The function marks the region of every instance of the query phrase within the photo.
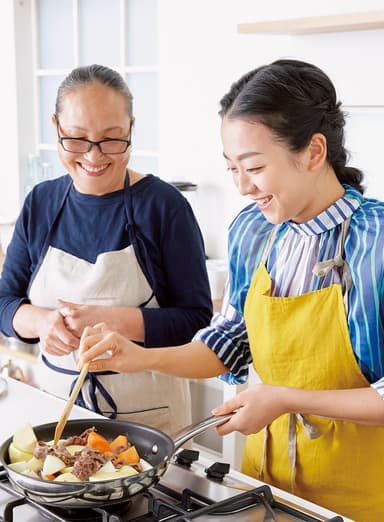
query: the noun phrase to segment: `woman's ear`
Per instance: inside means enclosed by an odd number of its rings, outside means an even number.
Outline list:
[[[323,166],[326,160],[327,154],[327,142],[326,138],[323,134],[319,133],[315,133],[312,137],[310,142],[308,146],[308,170],[315,170]]]
[[[52,124],[56,127],[58,122],[56,116],[55,112],[54,114],[52,114],[51,120]]]

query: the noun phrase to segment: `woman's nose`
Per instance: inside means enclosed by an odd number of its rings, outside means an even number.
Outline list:
[[[240,169],[238,172],[237,182],[237,186],[239,191],[241,195],[248,195],[253,189],[253,184],[251,181],[250,176],[247,172]]]
[[[83,155],[85,155],[87,159],[92,160],[99,159],[103,154],[101,151],[100,146],[97,144],[93,144],[91,148],[88,152]]]

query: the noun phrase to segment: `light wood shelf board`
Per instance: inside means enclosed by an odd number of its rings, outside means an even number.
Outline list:
[[[356,31],[384,29],[384,10],[379,11],[347,13],[321,16],[264,21],[249,23],[241,23],[237,25],[237,31],[242,34],[251,33],[292,34],[308,34],[338,32]]]

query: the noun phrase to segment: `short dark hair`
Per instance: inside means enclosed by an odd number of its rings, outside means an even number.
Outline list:
[[[95,64],[74,68],[61,83],[58,89],[55,107],[55,112],[57,116],[60,114],[62,107],[62,102],[65,95],[74,90],[80,86],[93,83],[99,83],[113,89],[121,94],[125,97],[127,105],[127,111],[130,117],[132,117],[132,107],[133,97],[129,89],[127,84],[121,75],[116,71],[105,66]]]
[[[349,156],[344,146],[345,140],[344,133],[345,115],[341,109],[341,103],[337,99],[335,87],[327,75],[316,66],[299,60],[281,59],[248,72],[232,85],[229,91],[220,101],[221,110],[219,114],[223,117],[257,121],[267,126],[279,140],[285,142],[291,151],[297,152],[304,149],[309,143],[314,133],[322,133],[327,141],[327,161],[333,168],[340,182],[349,184],[362,193],[364,189],[362,185],[363,174],[359,169],[345,166]]]

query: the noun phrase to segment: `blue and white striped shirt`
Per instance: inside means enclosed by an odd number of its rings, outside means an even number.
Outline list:
[[[368,380],[384,398],[384,244],[384,203],[373,199],[365,198],[357,191],[346,184],[344,196],[315,218],[303,224],[287,222],[280,227],[274,244],[267,260],[267,268],[273,281],[273,295],[278,296],[294,296],[329,286],[332,282],[340,280],[337,272],[329,272],[324,278],[313,275],[312,269],[316,263],[335,257],[342,222],[351,217],[345,245],[345,258],[351,273],[353,286],[349,292],[347,320],[352,344],[359,366]],[[214,316],[209,327],[201,330],[195,335],[194,340],[201,340],[212,349],[230,371],[221,378],[232,384],[245,382],[248,375],[248,365],[252,362],[243,313],[245,300],[253,275],[260,262],[265,245],[273,227],[264,217],[256,204],[251,204],[240,212],[229,228],[229,275],[221,313]]]

